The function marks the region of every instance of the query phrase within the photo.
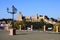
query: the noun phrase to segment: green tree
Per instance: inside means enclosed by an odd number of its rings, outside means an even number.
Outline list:
[[[25,29],[26,27],[26,19],[23,19],[22,22],[22,29]]]
[[[40,25],[43,26],[46,24],[42,18],[40,21]]]
[[[14,22],[14,27],[17,29],[21,28],[18,26],[23,24],[20,22],[16,22],[18,21]]]
[[[43,31],[43,26],[46,25],[46,24],[42,18],[40,21],[40,26]]]
[[[45,16],[45,19],[49,20],[48,16]]]
[[[23,19],[22,23],[24,27],[26,24],[26,19]]]

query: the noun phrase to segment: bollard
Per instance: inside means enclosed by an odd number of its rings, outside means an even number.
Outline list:
[[[8,34],[11,36],[13,36],[13,29],[9,29],[10,33]]]
[[[44,33],[46,30],[46,26],[44,24]]]
[[[19,24],[20,28],[19,30],[21,30],[21,24],[20,26]]]
[[[31,32],[33,29],[33,25],[31,25]]]

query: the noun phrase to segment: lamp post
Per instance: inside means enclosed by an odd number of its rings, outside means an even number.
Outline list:
[[[7,8],[7,12],[11,14],[12,14],[12,27],[13,29],[11,34],[14,35],[16,34],[16,31],[14,27],[14,15],[17,11],[17,10],[14,6],[13,4],[12,6],[12,12],[9,11],[9,8]]]

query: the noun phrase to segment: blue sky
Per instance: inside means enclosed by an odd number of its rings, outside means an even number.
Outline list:
[[[17,13],[15,14],[15,18],[13,19],[16,19],[18,13],[21,12],[23,12],[21,13],[25,16],[32,16],[37,13],[39,14],[37,15],[47,15],[50,19],[51,17],[56,18],[60,17],[60,0],[0,0],[0,19],[5,18],[12,18],[12,15],[8,13],[7,14],[6,8],[8,7],[10,10],[11,12],[11,6],[14,5],[17,9]]]

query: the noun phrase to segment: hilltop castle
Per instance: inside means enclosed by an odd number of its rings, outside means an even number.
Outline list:
[[[55,24],[56,22],[51,19],[47,19],[46,16],[44,16],[40,15],[40,16],[37,14],[36,14],[32,16],[23,16],[21,12],[19,12],[19,15],[18,13],[16,21],[23,21],[21,20],[26,19],[26,21],[33,22],[40,22],[41,18],[42,19],[46,22],[48,23]]]

